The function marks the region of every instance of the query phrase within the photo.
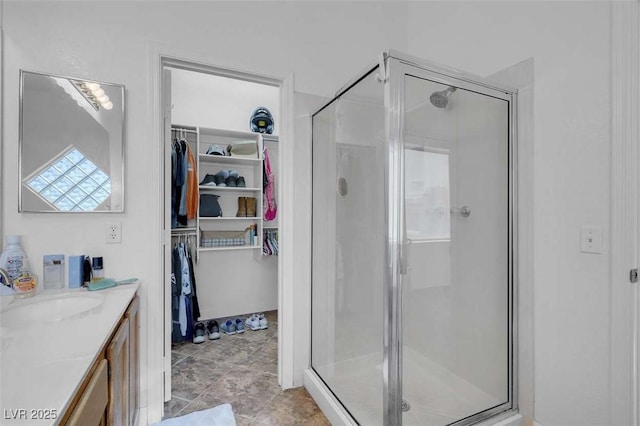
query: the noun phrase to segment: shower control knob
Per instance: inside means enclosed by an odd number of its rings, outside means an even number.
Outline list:
[[[470,216],[471,214],[471,209],[467,206],[462,206],[464,207],[458,208],[454,207],[450,209],[451,214],[458,214],[462,217],[466,218]]]

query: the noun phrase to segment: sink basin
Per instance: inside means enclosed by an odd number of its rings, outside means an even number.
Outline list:
[[[61,294],[49,296],[36,296],[35,298],[27,300],[17,300],[0,311],[0,325],[4,328],[26,327],[35,324],[39,324],[58,321],[75,316],[79,315],[99,307],[104,301],[104,296],[91,294]]]

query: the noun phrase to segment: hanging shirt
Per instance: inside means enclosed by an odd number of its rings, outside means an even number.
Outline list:
[[[187,145],[187,154],[188,160],[186,184],[186,213],[187,219],[195,219],[197,212],[199,200],[198,189],[198,185],[199,185],[197,176],[196,163],[191,147]]]

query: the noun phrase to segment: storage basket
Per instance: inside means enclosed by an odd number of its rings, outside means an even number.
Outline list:
[[[209,231],[201,230],[200,242],[200,246],[205,248],[216,247],[241,246],[246,245],[246,235],[247,229],[240,231],[235,230],[225,231]]]

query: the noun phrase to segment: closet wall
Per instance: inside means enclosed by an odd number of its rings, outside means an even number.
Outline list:
[[[278,264],[276,256],[263,256],[261,250],[222,250],[218,251],[203,251],[198,254],[195,268],[198,302],[202,319],[220,318],[277,309],[278,293]],[[259,106],[266,106],[275,118],[274,136],[279,132],[279,88],[184,70],[171,69],[172,124],[177,125],[250,132],[249,121],[253,110]],[[277,142],[266,142],[277,184],[278,177]],[[277,221],[277,215],[274,223],[264,222],[264,228],[274,226]],[[236,210],[224,211],[224,215],[236,215]]]

